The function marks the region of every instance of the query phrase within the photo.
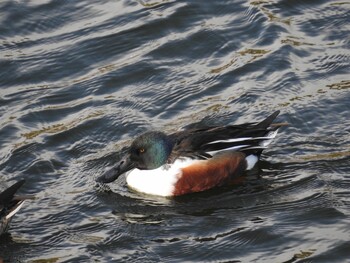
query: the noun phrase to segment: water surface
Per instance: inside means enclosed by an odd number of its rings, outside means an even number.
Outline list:
[[[0,256],[7,262],[264,262],[347,262],[350,257],[350,114],[350,51],[350,4],[346,1],[243,1],[238,0],[218,1],[33,1],[1,1],[0,9],[0,182],[8,184],[16,180],[27,179],[21,193],[36,194],[36,200],[29,201],[15,217],[9,234],[0,239]],[[257,168],[249,174],[246,182],[241,185],[173,199],[145,196],[127,189],[124,176],[109,187],[98,186],[93,180],[119,158],[123,150],[137,134],[152,129],[173,132],[194,122],[198,125],[240,123],[260,120],[279,108],[282,112],[277,121],[288,122],[289,126],[282,129],[273,145],[265,151]]]

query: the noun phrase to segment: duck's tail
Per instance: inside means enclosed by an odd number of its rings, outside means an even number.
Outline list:
[[[256,125],[255,129],[262,131],[264,131],[264,135],[256,137],[252,136],[250,143],[250,144],[245,146],[241,148],[241,151],[246,153],[247,156],[251,155],[255,155],[258,159],[259,158],[263,150],[267,148],[269,144],[270,145],[277,135],[280,127],[288,125],[287,123],[273,123],[273,122],[279,114],[281,112],[278,110]],[[248,142],[248,139],[247,141],[244,142]]]
[[[30,196],[17,196],[15,195],[16,193],[25,182],[25,180],[22,180],[17,182],[11,186],[0,193],[0,212],[5,218],[7,220],[11,219],[11,218],[21,207],[22,206],[25,199],[31,199],[34,197]]]
[[[0,204],[5,205],[11,202],[13,199],[16,193],[19,189],[25,182],[25,180],[20,180],[0,193]]]
[[[243,152],[247,155],[246,158],[247,167],[246,170],[251,170],[255,165],[258,161],[261,154],[263,150],[267,148],[267,147],[274,139],[277,135],[279,128],[283,126],[287,126],[289,124],[285,123],[273,123],[273,122],[279,114],[281,112],[278,110],[272,114],[264,120],[256,125],[257,128],[264,130],[266,130],[266,135],[259,138],[258,145],[253,145],[242,149]]]
[[[269,128],[274,120],[275,120],[278,115],[279,115],[280,111],[281,110],[278,110],[276,111],[265,119],[256,125],[257,128],[265,129],[269,129]]]

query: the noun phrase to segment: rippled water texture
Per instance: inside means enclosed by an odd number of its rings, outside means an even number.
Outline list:
[[[27,202],[14,219],[9,234],[0,238],[0,257],[6,262],[212,262],[348,262],[350,255],[350,74],[350,5],[348,1],[271,0],[253,1],[238,0],[218,1],[73,1],[3,0],[0,4],[0,182],[8,184],[20,179],[27,179],[21,193],[36,194],[36,199]],[[173,199],[167,199],[145,196],[129,190],[122,176],[110,188],[96,185],[94,179],[116,160],[135,135],[150,129],[160,129],[170,133],[197,121],[199,125],[237,123],[261,120],[278,108],[282,112],[277,121],[288,122],[289,126],[282,129],[273,145],[265,151],[258,166],[241,185]]]

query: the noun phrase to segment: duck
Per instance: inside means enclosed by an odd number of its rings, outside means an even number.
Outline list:
[[[24,203],[25,199],[27,199],[30,197],[21,196],[17,196],[16,193],[22,186],[25,182],[25,180],[20,180],[4,190],[0,194],[0,235],[1,235],[7,232],[9,228],[10,224],[11,221],[13,217],[20,209]]]
[[[171,134],[167,134],[161,131],[148,131],[136,137],[128,148],[125,155],[113,166],[95,180],[99,183],[106,184],[115,181],[121,174],[126,174],[126,183],[132,189],[145,194],[168,197],[185,195],[204,191],[214,188],[232,184],[255,166],[259,159],[263,150],[273,141],[279,130],[286,123],[273,123],[281,111],[277,111],[260,122],[237,124],[232,124],[224,126],[211,126],[182,130]]]

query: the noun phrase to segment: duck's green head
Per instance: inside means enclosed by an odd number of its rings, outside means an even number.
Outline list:
[[[172,139],[168,136],[161,132],[153,131],[151,132],[147,132],[139,136],[134,140],[129,149],[126,155],[121,159],[117,165],[110,170],[105,173],[97,179],[98,182],[109,183],[115,180],[122,174],[134,168],[137,168],[143,170],[148,170],[155,169],[161,166],[166,163],[171,153],[174,143]]]

